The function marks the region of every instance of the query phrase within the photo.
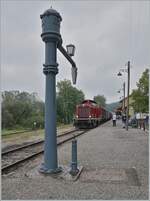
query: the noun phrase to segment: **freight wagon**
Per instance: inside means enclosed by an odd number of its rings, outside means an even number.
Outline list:
[[[74,120],[74,126],[80,128],[93,128],[97,126],[102,122],[104,122],[110,119],[111,117],[111,113],[104,108],[100,107],[95,101],[91,100],[84,100],[81,104],[76,106],[76,110]]]

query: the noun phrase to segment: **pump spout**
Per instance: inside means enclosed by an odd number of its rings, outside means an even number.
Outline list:
[[[76,84],[77,76],[77,67],[74,66],[73,65],[71,70],[72,72],[72,80],[73,84]]]

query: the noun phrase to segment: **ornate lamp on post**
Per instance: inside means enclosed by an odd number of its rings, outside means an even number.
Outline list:
[[[68,55],[73,56],[74,56],[75,52],[75,46],[72,44],[70,44],[66,46]]]

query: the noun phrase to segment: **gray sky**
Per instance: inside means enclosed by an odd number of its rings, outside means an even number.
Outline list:
[[[2,74],[1,79],[2,90],[21,90],[38,93],[40,97],[44,100],[45,92],[45,76],[42,71],[44,60],[44,44],[40,36],[41,32],[41,22],[40,15],[51,6],[59,12],[64,20],[61,23],[61,32],[64,48],[67,44],[72,43],[76,46],[76,50],[74,58],[78,68],[78,75],[76,87],[84,92],[87,98],[93,98],[94,95],[100,94],[105,96],[108,103],[119,100],[120,95],[116,91],[121,88],[124,80],[127,81],[127,72],[121,77],[116,77],[120,68],[124,68],[128,60],[131,60],[131,89],[136,88],[136,83],[144,70],[150,66],[150,1],[73,1],[43,1],[29,0],[23,1],[3,0],[1,4],[1,70]],[[71,79],[71,67],[67,60],[58,52],[59,73],[57,76],[57,81],[65,79]]]

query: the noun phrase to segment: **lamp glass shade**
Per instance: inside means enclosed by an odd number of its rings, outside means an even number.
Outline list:
[[[67,50],[67,52],[70,56],[74,56],[75,50],[75,46],[71,44],[70,44],[66,46]]]

